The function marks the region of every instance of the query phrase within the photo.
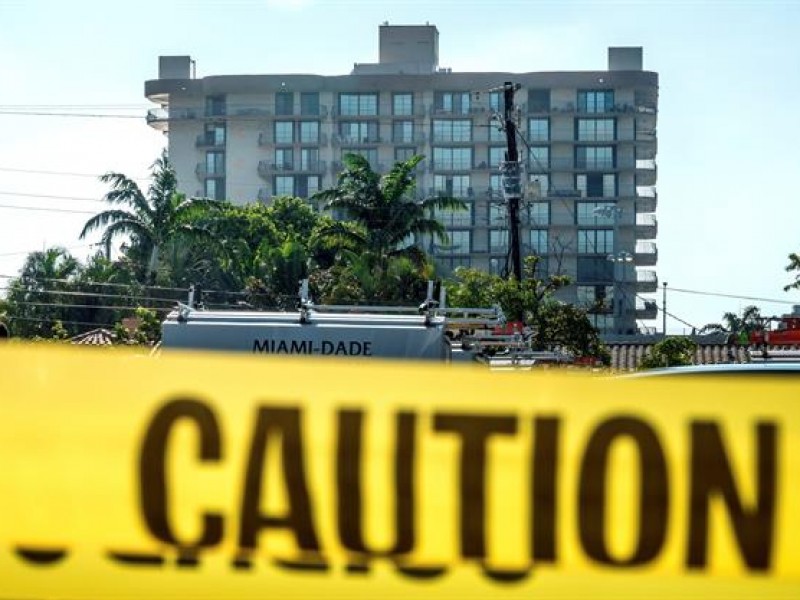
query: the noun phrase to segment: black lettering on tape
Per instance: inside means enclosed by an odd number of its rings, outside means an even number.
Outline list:
[[[413,565],[402,561],[395,561],[395,567],[398,573],[413,579],[426,580],[435,579],[443,576],[448,572],[448,567],[444,565],[421,565],[417,564]]]
[[[294,535],[299,549],[305,553],[320,555],[320,544],[314,523],[303,455],[303,441],[300,410],[296,408],[280,407],[262,407],[258,410],[246,469],[244,493],[242,498],[239,548],[246,550],[256,549],[258,533],[263,529],[274,528],[290,529]],[[270,436],[279,436],[281,444],[282,474],[286,489],[289,507],[286,515],[264,515],[260,511],[263,484],[262,478]]]
[[[764,571],[770,569],[774,535],[775,506],[777,495],[778,454],[777,447],[778,428],[775,423],[760,422],[755,426],[756,440],[756,457],[753,464],[756,481],[756,505],[748,510],[744,505],[735,485],[733,470],[723,442],[719,424],[711,421],[695,421],[690,424],[691,438],[689,517],[687,568],[705,568],[708,563],[708,540],[710,503],[713,497],[721,496],[728,511],[732,528],[745,564],[750,570]]]
[[[114,561],[129,566],[162,566],[165,562],[165,558],[160,555],[152,553],[121,551],[112,550],[107,553],[109,558]]]
[[[222,442],[218,422],[211,408],[203,402],[189,398],[178,398],[164,404],[155,414],[146,431],[139,456],[140,505],[147,528],[158,540],[180,548],[185,551],[195,548],[208,547],[219,544],[223,536],[223,516],[213,513],[203,513],[202,531],[197,540],[179,540],[172,529],[167,512],[169,501],[169,490],[166,474],[166,450],[173,427],[181,420],[191,421],[196,425],[200,438],[198,458],[203,461],[219,461],[222,457]]]
[[[63,548],[50,548],[23,546],[18,546],[14,549],[17,556],[30,563],[40,566],[52,565],[62,561],[68,556],[68,551]]]
[[[434,427],[436,431],[455,433],[461,438],[460,485],[460,519],[461,553],[463,557],[481,559],[486,556],[485,539],[485,495],[487,442],[489,437],[494,434],[514,435],[517,430],[517,416],[508,415],[450,414],[438,413],[434,417]]]
[[[365,541],[363,529],[363,488],[361,475],[363,451],[363,410],[341,410],[338,415],[337,474],[337,515],[340,538],[344,548],[358,555],[357,563],[368,562],[371,556],[391,556],[410,553],[414,548],[415,542],[414,513],[414,486],[415,433],[416,417],[414,413],[401,412],[396,415],[396,438],[394,463],[395,515],[395,541],[393,546],[385,550],[370,548]]]
[[[599,563],[618,566],[632,566],[645,564],[657,557],[663,546],[667,532],[669,491],[666,461],[663,450],[656,433],[648,423],[634,417],[615,417],[602,422],[593,432],[586,446],[579,474],[579,510],[578,515],[580,539],[587,556]],[[608,455],[613,443],[620,437],[629,437],[636,445],[640,456],[639,529],[636,549],[631,557],[622,559],[611,556],[606,545],[606,514]]]
[[[556,540],[557,506],[557,479],[559,456],[559,436],[560,420],[554,417],[550,418],[541,417],[534,419],[534,434],[531,484],[532,522],[531,555],[534,562],[555,562],[557,558]]]
[[[493,581],[498,583],[511,584],[521,582],[529,578],[533,571],[532,567],[528,567],[524,569],[503,569],[489,566],[485,562],[481,564],[482,574]]]

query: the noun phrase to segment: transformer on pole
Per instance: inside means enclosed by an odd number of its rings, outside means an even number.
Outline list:
[[[507,147],[505,158],[500,167],[502,181],[503,197],[508,207],[509,219],[509,239],[511,255],[512,272],[517,281],[522,281],[522,263],[520,233],[520,206],[522,193],[521,178],[521,173],[517,143],[517,131],[514,119],[514,92],[520,88],[520,84],[505,82],[502,87],[504,98],[504,128],[506,136]]]

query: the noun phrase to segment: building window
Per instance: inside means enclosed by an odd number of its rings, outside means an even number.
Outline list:
[[[226,99],[224,95],[206,96],[206,116],[222,116],[226,115]]]
[[[275,133],[274,138],[276,144],[291,144],[294,140],[294,122],[290,121],[276,121],[274,124],[274,131]]]
[[[529,169],[532,171],[546,171],[550,169],[549,150],[549,146],[531,146],[528,153],[529,161]]]
[[[277,92],[275,95],[275,114],[279,116],[288,116],[293,115],[294,105],[294,92]]]
[[[549,141],[549,119],[545,118],[531,118],[528,123],[529,141]]]
[[[504,229],[500,230],[489,230],[489,252],[492,254],[504,254],[508,252],[509,245],[508,242],[509,235],[508,230]]]
[[[204,132],[204,141],[206,145],[220,146],[224,146],[226,141],[226,127],[225,123],[211,123],[205,125]]]
[[[489,142],[501,142],[505,143],[507,140],[507,138],[505,130],[501,123],[496,120],[491,120],[488,125],[489,131]]]
[[[377,149],[371,148],[342,148],[342,156],[349,154],[359,155],[365,158],[373,169],[378,169],[378,161],[377,163],[378,154]]]
[[[577,285],[577,305],[583,308],[590,309],[610,310],[612,308],[613,294],[613,286],[603,285],[594,285],[590,286],[582,285]]]
[[[614,328],[614,319],[613,315],[605,314],[588,314],[587,316],[594,327],[600,332],[611,332]]]
[[[375,143],[379,142],[378,129],[378,123],[374,121],[346,121],[339,123],[338,132],[342,139],[343,143]]]
[[[320,123],[317,121],[302,121],[298,124],[299,128],[299,133],[300,143],[305,143],[318,144],[320,139]]]
[[[459,255],[471,253],[471,232],[462,230],[447,230],[448,241],[446,244],[434,246],[437,254],[448,254]]]
[[[529,248],[531,252],[537,255],[543,255],[548,253],[548,229],[531,229],[529,232]]]
[[[577,168],[584,169],[611,169],[615,168],[615,148],[612,146],[575,146],[575,163]]]
[[[498,112],[504,114],[505,109],[504,102],[504,93],[499,91],[489,92],[489,108],[491,112]]]
[[[589,174],[580,174],[576,175],[576,188],[584,197],[616,197],[617,193],[617,176],[614,174],[588,173]]]
[[[413,114],[413,94],[409,93],[395,93],[392,98],[393,104],[393,115],[400,116],[409,116]]]
[[[609,112],[614,107],[614,92],[611,90],[582,90],[578,92],[578,111],[588,113],[602,113]]]
[[[506,226],[508,223],[508,211],[506,202],[498,200],[490,201],[488,205],[488,227]]]
[[[433,119],[433,140],[439,142],[469,142],[472,138],[472,122],[468,119],[458,119],[452,120]]]
[[[536,174],[534,175],[529,175],[529,182],[526,191],[527,195],[534,197],[548,197],[550,188],[549,187],[549,175],[543,174]]]
[[[489,178],[489,191],[491,196],[497,198],[502,197],[502,176],[498,174],[491,174]]]
[[[301,115],[316,116],[320,115],[319,95],[318,92],[303,92],[300,96],[300,101]]]
[[[438,174],[434,176],[434,193],[444,195],[450,197],[464,198],[469,196],[470,192],[470,175],[455,175],[451,176]]]
[[[307,176],[300,176],[296,177],[295,182],[296,188],[293,193],[295,196],[303,198],[307,198],[320,190],[320,177],[316,175],[309,175]]]
[[[472,148],[459,148],[433,147],[434,168],[438,170],[470,170],[473,164],[472,155]]]
[[[504,258],[489,258],[489,273],[493,275],[506,276],[506,270],[507,260]]]
[[[459,209],[447,209],[437,208],[434,212],[434,218],[447,228],[460,227],[468,227],[472,226],[473,204],[468,202],[467,208],[463,210]]]
[[[434,110],[442,113],[459,114],[468,114],[470,110],[470,92],[435,92],[434,97]]]
[[[495,169],[500,167],[501,162],[505,160],[505,156],[507,149],[505,146],[493,146],[489,148],[488,153],[489,163],[489,167]]]
[[[577,281],[580,283],[592,283],[596,282],[600,283],[613,282],[613,275],[614,271],[612,261],[607,260],[605,256],[601,257],[579,256],[577,259]]]
[[[576,139],[579,141],[612,141],[616,139],[616,126],[615,119],[576,119]]]
[[[275,176],[274,186],[275,196],[294,196],[294,176],[287,176],[281,175],[279,176]]]
[[[300,169],[304,171],[317,170],[319,167],[319,148],[304,148],[300,150]]]
[[[529,112],[538,113],[550,111],[550,89],[528,89],[528,106]]]
[[[396,147],[394,150],[394,158],[395,162],[401,162],[409,160],[416,154],[416,148],[412,147]]]
[[[293,151],[291,148],[275,148],[275,165],[278,170],[291,170],[294,168]]]
[[[578,254],[602,254],[606,255],[613,252],[613,229],[578,229]]]
[[[225,178],[209,178],[204,180],[204,197],[216,200],[225,200]]]
[[[411,120],[398,120],[393,122],[393,143],[413,143],[414,126],[414,122]]]
[[[545,226],[549,225],[549,218],[550,214],[548,202],[532,202],[527,205],[526,211],[527,209],[528,222],[530,225],[541,226]]]
[[[617,206],[613,203],[599,202],[582,202],[578,201],[576,207],[576,224],[584,226],[612,226],[614,223],[614,214],[613,209]]]
[[[378,116],[378,93],[341,93],[339,96],[339,111],[342,116]]]
[[[217,175],[225,175],[225,153],[222,151],[216,151],[212,150],[206,152],[206,160],[205,167],[206,175],[210,176]]]

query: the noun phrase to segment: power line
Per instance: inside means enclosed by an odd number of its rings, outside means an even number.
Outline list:
[[[10,205],[0,204],[0,208],[20,210],[53,212],[94,215],[98,213],[95,211],[86,211],[69,209],[38,207],[29,207]]]
[[[0,257],[16,256],[23,255],[27,255],[37,251],[35,250],[28,250],[24,251],[20,251],[4,253],[0,253]],[[89,248],[100,245],[102,244],[82,244],[82,245],[66,247],[64,249],[68,251],[80,249],[85,248]]]
[[[42,194],[19,192],[0,191],[0,195],[13,196],[48,199],[57,199],[77,201],[99,202],[103,202],[103,199],[99,198],[93,198],[69,196],[55,195]]]
[[[77,113],[55,112],[23,111],[10,111],[0,109],[0,115],[21,116],[44,116],[68,118],[98,118],[121,119],[130,119],[145,120],[145,115],[120,115],[92,113]]]
[[[709,292],[669,287],[668,292],[677,292],[705,296],[723,297],[732,299],[756,301],[761,302],[766,302],[791,305],[797,304],[797,301],[771,299],[771,298],[756,297],[731,294],[714,292]]]
[[[7,172],[48,175],[80,177],[99,179],[103,174],[96,174],[46,170],[28,169],[5,167],[0,167],[0,171]],[[150,181],[151,178],[147,177],[145,178],[129,178],[135,181]]]

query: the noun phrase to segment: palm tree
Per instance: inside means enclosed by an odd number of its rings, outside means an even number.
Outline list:
[[[190,241],[209,235],[205,229],[197,225],[197,218],[213,208],[220,207],[222,203],[208,198],[188,197],[177,191],[177,176],[164,151],[151,167],[153,181],[145,195],[136,182],[121,173],[109,172],[100,177],[101,182],[111,184],[111,189],[103,199],[110,204],[124,207],[110,209],[97,214],[86,222],[80,235],[81,239],[94,230],[104,228],[101,243],[108,246],[116,236],[130,236],[135,244],[149,256],[146,270],[150,283],[154,282],[159,260],[159,252],[165,244],[181,236]]]
[[[388,259],[393,256],[407,256],[419,262],[424,260],[424,255],[420,249],[413,245],[412,236],[431,235],[443,243],[449,241],[445,228],[433,215],[434,209],[465,209],[467,204],[455,198],[435,196],[419,200],[414,199],[416,184],[414,169],[425,157],[417,155],[405,161],[397,162],[387,174],[382,177],[372,169],[366,158],[353,154],[343,156],[344,170],[340,175],[336,187],[319,192],[312,197],[312,201],[319,201],[324,208],[341,210],[361,227],[349,227],[340,222],[334,222],[319,233],[323,236],[337,238],[346,245],[372,255],[380,271],[384,272]]]
[[[743,341],[746,343],[750,333],[763,327],[764,320],[757,306],[752,305],[744,308],[741,316],[731,312],[724,313],[722,323],[711,323],[704,326],[700,331],[701,333],[714,332],[719,332],[728,334],[729,343]]]
[[[50,327],[57,321],[65,321],[74,320],[68,305],[72,303],[72,296],[59,292],[70,292],[76,278],[81,270],[79,262],[63,247],[52,247],[45,250],[30,253],[22,266],[18,278],[11,280],[7,297],[8,318],[13,322],[15,334],[25,337],[37,336],[50,337]]]

